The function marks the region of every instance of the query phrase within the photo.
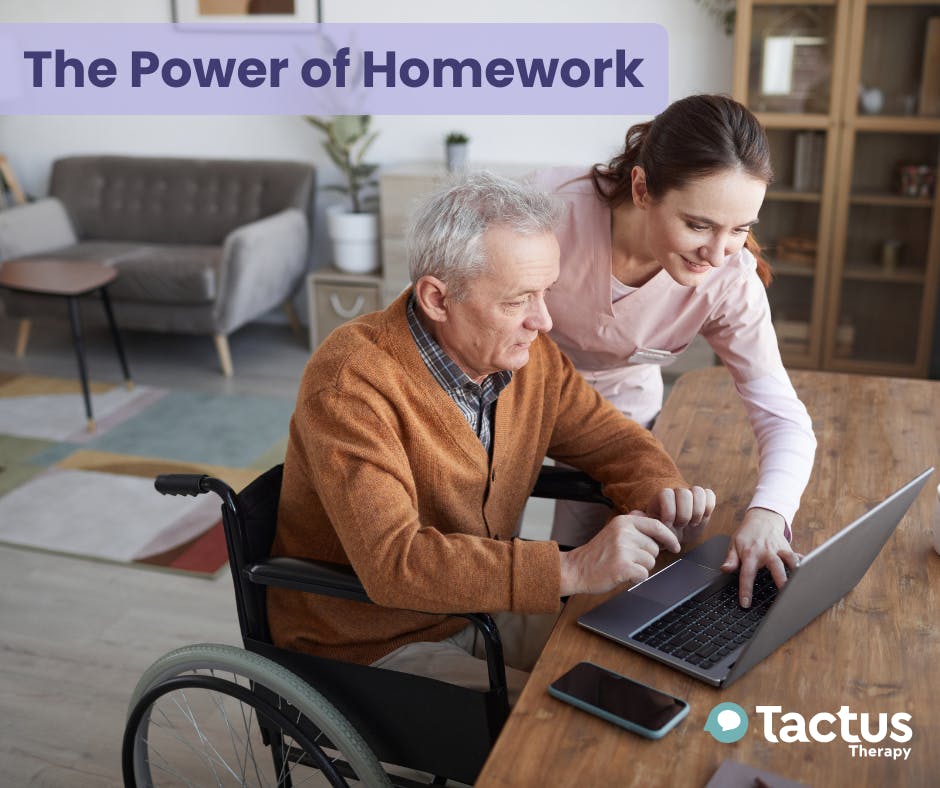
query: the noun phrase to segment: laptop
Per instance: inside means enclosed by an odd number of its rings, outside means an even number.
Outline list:
[[[738,576],[720,572],[729,545],[729,536],[715,536],[641,583],[614,596],[578,619],[580,625],[716,687],[727,687],[853,589],[862,578],[935,469],[929,468],[806,555],[790,575],[783,589],[778,592],[768,570],[759,570],[749,610],[738,606]]]

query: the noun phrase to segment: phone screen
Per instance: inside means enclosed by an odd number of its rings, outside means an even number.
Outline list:
[[[681,700],[590,663],[581,662],[551,685],[561,692],[644,728],[655,731],[660,729],[685,709],[687,704]]]

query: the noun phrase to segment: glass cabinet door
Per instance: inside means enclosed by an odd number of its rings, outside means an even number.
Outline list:
[[[755,112],[814,114],[830,115],[833,98],[833,68],[835,60],[836,16],[837,10],[834,4],[780,3],[776,4],[755,4],[751,7],[746,104]]]
[[[835,366],[878,365],[901,374],[921,374],[933,322],[933,299],[926,296],[935,290],[935,272],[938,254],[938,212],[936,196],[936,178],[940,133],[858,131],[849,146],[852,164],[850,190],[842,207],[845,224],[841,247],[840,279],[837,286],[838,306],[835,322],[830,321],[829,351]]]
[[[851,371],[920,376],[927,372],[934,323],[940,251],[940,211],[937,199],[937,169],[940,156],[940,2],[857,0],[850,25],[849,64],[843,108],[844,124],[839,168],[843,173],[838,198],[834,266],[828,310],[825,361],[833,368]]]
[[[828,149],[834,136],[828,130],[806,129],[768,129],[774,173],[774,180],[767,192],[756,233],[774,273],[774,279],[768,290],[773,320],[784,362],[789,366],[818,366],[821,349],[822,323],[821,309],[826,267],[824,250],[828,248],[828,207],[822,197],[827,176],[826,163],[832,156]]]
[[[857,100],[856,111],[860,117],[905,117],[940,118],[940,3],[881,4],[874,2],[861,4],[863,32],[860,49],[855,49],[854,56],[861,56],[856,96],[846,96]]]

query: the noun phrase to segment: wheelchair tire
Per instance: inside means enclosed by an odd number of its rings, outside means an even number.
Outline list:
[[[130,700],[122,753],[125,786],[204,785],[289,786],[293,783],[347,786],[350,780],[368,786],[392,786],[388,776],[362,737],[328,700],[292,672],[265,657],[228,645],[197,644],[177,649],[158,659],[141,677]],[[291,747],[292,758],[279,758],[280,774],[275,774],[276,762],[258,723],[264,719],[266,731],[277,730],[285,747]],[[308,782],[316,773],[318,768],[327,782]]]

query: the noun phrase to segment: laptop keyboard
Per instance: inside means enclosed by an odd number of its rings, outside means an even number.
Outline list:
[[[724,584],[716,590],[707,589],[678,606],[633,635],[633,639],[695,666],[708,669],[733,651],[737,650],[750,638],[776,597],[777,589],[769,571],[761,568],[756,575],[750,609],[742,609],[738,603],[738,584],[734,582]]]

